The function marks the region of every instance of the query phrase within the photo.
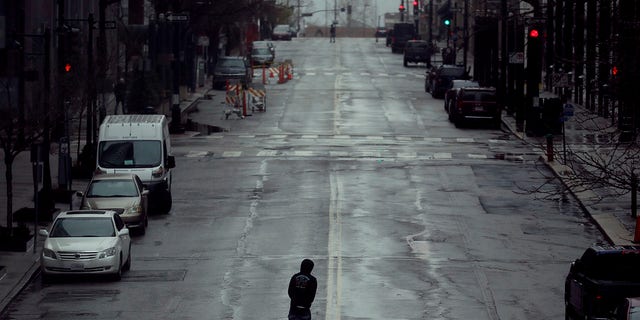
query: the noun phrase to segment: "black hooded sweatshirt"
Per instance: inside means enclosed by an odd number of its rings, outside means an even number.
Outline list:
[[[310,274],[314,266],[314,263],[308,259],[304,259],[301,264],[300,271],[292,276],[288,287],[288,294],[291,300],[290,310],[309,310],[315,297],[317,286],[317,281],[315,277]]]

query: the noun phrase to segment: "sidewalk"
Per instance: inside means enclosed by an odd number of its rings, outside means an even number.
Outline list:
[[[621,245],[631,245],[636,221],[630,217],[630,197],[610,198],[603,202],[595,203],[592,199],[597,195],[593,192],[573,192],[579,203],[612,244]],[[35,246],[35,254],[32,247],[26,252],[0,252],[0,313],[4,310],[11,301],[37,272],[39,267],[39,251],[42,245],[41,238]],[[225,108],[224,103],[225,92],[218,90],[212,91],[210,81],[206,81],[203,87],[198,87],[196,91],[187,95],[180,104],[182,123],[186,123],[189,119],[208,126],[216,131],[229,131],[236,121],[224,119],[222,113]],[[23,152],[17,157],[13,167],[14,181],[14,211],[23,207],[33,207],[33,186],[28,152]],[[567,140],[571,142],[589,141],[584,137],[593,134],[573,117],[565,125]],[[528,137],[522,132],[516,131],[515,119],[505,113],[501,119],[507,128],[522,140],[538,146],[543,146],[545,137]],[[542,147],[540,151],[542,161],[562,180],[568,168],[557,161],[547,162]],[[50,157],[53,183],[57,186],[57,154],[53,153]],[[6,198],[5,174],[0,174],[0,197]],[[88,181],[73,180],[73,189],[82,190]],[[6,220],[4,208],[0,208],[0,225],[4,225]],[[576,114],[591,114],[581,106],[576,106]],[[56,204],[56,208],[63,210],[68,209],[69,204]],[[204,107],[197,108],[202,100],[207,100]],[[4,163],[0,161],[0,171],[5,172]],[[556,139],[555,143],[557,147],[562,142]],[[52,148],[52,152],[57,152],[57,146]],[[261,81],[258,76],[254,81]],[[185,132],[186,135],[194,132]]]

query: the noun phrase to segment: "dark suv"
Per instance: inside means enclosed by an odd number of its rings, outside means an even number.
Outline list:
[[[476,120],[489,120],[494,126],[499,127],[501,123],[501,109],[497,102],[496,89],[485,87],[465,87],[459,89],[456,96],[454,104],[450,107],[449,114],[449,120],[459,127],[466,122]]]
[[[451,86],[452,80],[457,79],[461,79],[466,80],[470,78],[463,66],[449,65],[441,65],[441,66],[428,70],[425,79],[425,92],[431,92],[432,97],[437,98],[443,98],[445,93]]]
[[[224,56],[218,58],[214,71],[212,87],[214,88],[223,88],[227,81],[233,82],[235,81],[239,82],[243,85],[246,85],[252,81],[253,72],[250,63],[245,57],[239,56]]]
[[[415,31],[415,25],[411,23],[396,23],[393,27],[393,32],[391,38],[391,49],[392,53],[401,53],[405,46],[407,41],[415,39],[416,36]]]
[[[430,63],[431,51],[428,42],[423,40],[408,40],[405,46],[404,51],[403,66],[407,67],[409,62],[414,63],[418,63],[425,62],[429,67]]]

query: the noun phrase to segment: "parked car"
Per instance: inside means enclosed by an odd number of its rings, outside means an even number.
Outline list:
[[[378,27],[375,32],[374,36],[377,38],[386,38],[388,30],[384,28],[380,27]]]
[[[444,110],[449,114],[449,109],[452,104],[455,103],[455,98],[457,94],[458,89],[466,87],[478,87],[480,86],[478,82],[470,80],[460,80],[456,79],[452,81],[451,88],[446,91],[444,98]]]
[[[268,47],[254,47],[251,52],[250,58],[252,66],[270,66],[274,61],[274,57],[272,53]]]
[[[271,40],[285,40],[290,41],[291,39],[291,30],[289,26],[284,24],[275,26],[272,32]]]
[[[53,222],[50,231],[44,229],[40,230],[39,234],[46,237],[41,255],[41,268],[42,278],[45,282],[55,275],[88,274],[110,275],[116,280],[121,280],[122,272],[129,269],[131,264],[131,241],[128,228],[116,212],[108,210],[73,210],[59,213]]]
[[[87,210],[99,209],[116,211],[122,219],[129,229],[134,228],[142,234],[145,234],[148,223],[148,191],[138,176],[134,174],[103,174],[94,176],[86,188],[85,192],[78,192],[78,195],[82,197],[80,209]]]
[[[272,55],[275,60],[275,45],[272,43],[274,42],[261,40],[259,41],[253,41],[252,44],[251,48],[261,48],[265,47],[268,48]]]
[[[457,79],[469,79],[468,73],[463,66],[449,65],[441,65],[427,71],[425,79],[425,92],[431,92],[432,97],[436,98],[440,98],[444,97],[444,93],[451,87],[451,81]]]
[[[633,297],[631,298],[627,298],[623,299],[619,305],[614,311],[614,316],[609,319],[622,320],[640,320],[640,297]]]
[[[430,66],[432,52],[430,46],[428,42],[423,40],[410,40],[406,42],[404,50],[403,60],[403,64],[406,68],[409,62],[412,63],[424,63]]]
[[[468,122],[473,121],[490,121],[495,127],[499,127],[501,123],[501,109],[498,104],[496,92],[495,88],[481,87],[469,87],[459,89],[455,98],[455,103],[450,107],[449,120],[459,127]]]
[[[227,81],[233,82],[236,81],[244,85],[246,85],[252,81],[253,72],[250,63],[245,57],[239,56],[223,56],[218,58],[214,72],[212,86],[215,88],[223,88]]]
[[[401,53],[405,46],[407,41],[411,40],[416,38],[415,25],[412,23],[395,23],[393,27],[393,34],[391,40],[391,49],[392,53]]]
[[[640,250],[640,246],[593,246],[585,250],[581,257],[572,263],[565,281],[565,291],[564,295],[565,305],[565,319],[609,319],[618,305],[627,297],[640,297],[640,291]]]

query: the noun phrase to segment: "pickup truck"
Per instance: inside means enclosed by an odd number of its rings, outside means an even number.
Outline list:
[[[585,251],[582,257],[572,263],[565,282],[565,319],[608,319],[612,317],[615,309],[625,297],[635,297],[640,296],[640,246],[592,246]]]
[[[414,63],[419,63],[424,62],[429,68],[431,65],[431,54],[432,54],[430,46],[428,42],[423,40],[411,40],[407,41],[404,49],[403,64],[406,68],[409,62]]]

